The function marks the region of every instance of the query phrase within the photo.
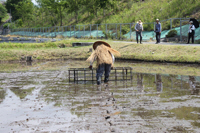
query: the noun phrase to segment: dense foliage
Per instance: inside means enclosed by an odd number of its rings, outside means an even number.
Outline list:
[[[191,0],[187,1],[183,0],[35,0],[39,3],[35,7],[31,2],[31,0],[7,0],[6,7],[9,12],[11,8],[13,18],[16,22],[15,26],[20,27],[42,27],[61,26],[65,26],[79,24],[90,24],[113,23],[127,23],[136,22],[140,19],[144,22],[154,22],[157,17],[161,20],[170,18],[174,18],[193,17],[200,18],[200,0]],[[144,30],[153,30],[153,25],[144,25]],[[168,28],[170,23],[164,24],[164,28]],[[123,30],[126,32],[126,29]]]
[[[174,30],[170,30],[166,36],[167,38],[176,36],[177,34],[177,30],[173,29]]]
[[[5,7],[1,4],[0,5],[0,23],[3,17],[4,18],[6,15],[7,11]]]

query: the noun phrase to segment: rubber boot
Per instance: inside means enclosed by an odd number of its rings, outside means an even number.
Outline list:
[[[107,75],[104,80],[104,83],[108,83],[109,79],[109,77]]]
[[[101,77],[97,77],[97,85],[100,85],[101,83]]]

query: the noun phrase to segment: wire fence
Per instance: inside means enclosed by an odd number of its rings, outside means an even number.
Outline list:
[[[135,27],[136,23],[115,23],[113,24],[95,24],[81,25],[61,26],[47,27],[31,28],[27,28],[7,29],[7,31],[3,33],[6,34],[23,36],[34,37],[49,37],[53,38],[59,36],[63,37],[64,38],[68,37],[81,38],[108,38],[120,40],[132,40],[132,41],[136,40],[136,38]],[[177,37],[179,41],[183,41],[185,37],[186,38],[187,38],[188,30],[189,25],[188,24],[189,18],[171,18],[169,19],[160,21],[162,26],[161,38],[165,38],[169,31],[173,29],[177,31]],[[143,23],[144,30],[142,33],[143,39],[144,41],[155,40],[155,22],[150,22],[152,23]],[[195,40],[199,40],[200,38],[200,28],[199,28],[194,32],[196,32],[195,36]]]

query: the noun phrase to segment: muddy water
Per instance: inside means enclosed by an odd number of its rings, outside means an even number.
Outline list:
[[[50,62],[34,63],[30,64],[24,63],[0,64],[0,119],[0,133],[15,132],[36,132],[40,133],[49,132],[75,132],[86,133],[92,132],[96,133],[115,132],[138,132],[150,132],[154,133],[167,132],[200,132],[200,98],[199,94],[200,84],[200,67],[196,65],[159,64],[131,62],[116,62],[116,66],[132,66],[134,71],[132,81],[123,81],[111,82],[107,85],[103,84],[99,86],[90,83],[82,84],[74,84],[68,82],[68,68],[75,67],[87,67],[88,64],[83,61],[59,61],[55,62]]]

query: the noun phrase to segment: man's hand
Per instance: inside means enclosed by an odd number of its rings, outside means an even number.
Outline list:
[[[89,69],[92,69],[93,68],[91,64],[89,67]]]

